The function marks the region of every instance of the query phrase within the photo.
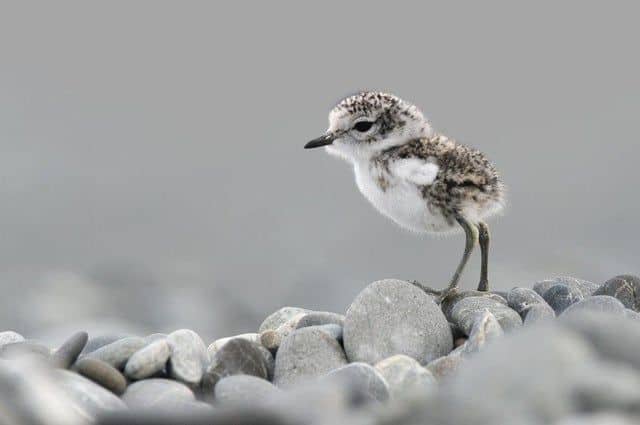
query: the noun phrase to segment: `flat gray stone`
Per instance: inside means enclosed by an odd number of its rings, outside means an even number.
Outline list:
[[[96,358],[85,356],[76,362],[75,369],[78,373],[82,375],[117,395],[121,395],[125,390],[128,382],[119,370],[107,363]]]
[[[620,275],[612,278],[607,281],[599,288],[594,293],[594,295],[608,295],[617,298],[626,307],[637,312],[640,311],[640,277],[632,275]]]
[[[333,338],[342,343],[343,337],[343,327],[339,325],[335,324],[325,324],[327,325],[308,326],[310,327],[318,329],[326,333]]]
[[[536,304],[529,307],[524,313],[525,314],[524,325],[528,326],[538,322],[553,319],[557,316],[554,311],[546,302],[543,304]]]
[[[74,334],[59,347],[51,356],[51,362],[54,367],[68,369],[76,360],[86,344],[88,340],[88,336],[87,332],[82,331]]]
[[[344,386],[347,386],[352,393],[352,402],[357,405],[374,401],[383,402],[389,399],[389,390],[386,382],[380,373],[369,364],[361,362],[354,362],[329,372],[322,379],[332,381]]]
[[[524,319],[525,315],[524,314],[529,307],[535,304],[546,304],[546,301],[534,290],[527,288],[514,288],[508,292],[507,297],[508,305],[520,315]]]
[[[416,359],[423,364],[449,352],[452,348],[453,342],[450,326],[441,310],[432,297],[410,283],[398,280],[389,279],[375,282],[360,292],[347,311],[343,332],[343,341],[346,354],[351,362],[364,362],[372,364],[396,354],[404,354]]]
[[[206,346],[198,334],[191,330],[187,329],[183,329],[172,332],[168,335],[166,340],[171,350],[171,354],[168,363],[168,372],[171,377],[177,380],[190,384],[196,385],[200,383],[205,369],[209,362]]]
[[[473,325],[469,337],[462,347],[462,355],[470,355],[478,352],[488,344],[503,336],[504,333],[500,324],[494,315],[488,310],[484,310],[476,315],[473,321]]]
[[[23,336],[16,332],[12,331],[3,331],[5,332],[0,332],[0,348],[4,345],[10,343],[20,342],[26,340]]]
[[[260,333],[245,333],[241,334],[232,336],[218,339],[213,342],[208,346],[207,350],[209,354],[210,358],[213,358],[215,352],[222,348],[226,343],[233,339],[240,338],[254,343],[261,344]]]
[[[94,337],[90,338],[81,353],[81,357],[82,356],[121,339],[131,337],[131,335],[125,334],[107,334]]]
[[[558,284],[551,287],[544,293],[543,297],[555,312],[557,316],[559,315],[572,304],[582,300],[584,296],[580,290],[575,287],[564,284]]]
[[[348,363],[342,348],[336,340],[323,331],[314,327],[297,329],[284,340],[276,356],[274,376],[274,384],[279,387],[287,387],[319,377]]]
[[[221,405],[236,404],[249,405],[249,406],[262,403],[279,395],[281,391],[268,381],[254,376],[246,375],[233,375],[221,379],[215,386],[215,402]]]
[[[505,332],[521,327],[522,321],[520,315],[514,310],[502,303],[488,297],[467,297],[457,302],[454,306],[451,314],[453,322],[467,335],[471,333],[476,316],[481,313],[487,310],[497,319],[500,325]]]
[[[564,310],[563,315],[571,314],[577,311],[582,311],[584,310],[609,313],[623,315],[625,314],[625,307],[622,302],[612,296],[604,295],[594,295],[571,305]]]
[[[405,355],[395,355],[376,363],[375,368],[385,380],[388,386],[389,393],[391,398],[398,399],[428,394],[436,390],[437,380],[430,371],[423,367],[414,359]]]
[[[134,353],[126,363],[124,371],[126,376],[132,379],[137,380],[144,379],[150,377],[164,369],[171,353],[171,350],[166,338],[162,339],[157,339]]]
[[[297,323],[297,329],[310,326],[317,326],[331,324],[338,325],[342,327],[344,323],[345,316],[337,313],[327,312],[318,312],[314,311],[305,314]]]
[[[78,374],[64,369],[58,369],[54,371],[57,381],[64,394],[73,400],[76,406],[77,410],[81,411],[85,417],[93,420],[99,415],[115,411],[126,409],[126,406],[121,399],[101,386]]]
[[[257,344],[241,338],[237,338],[229,341],[219,350],[215,354],[205,373],[202,385],[206,392],[212,393],[217,382],[226,376],[239,375],[252,375],[266,380],[269,376],[269,372],[268,365],[260,346]]]
[[[500,295],[495,293],[475,290],[466,290],[464,291],[455,292],[442,300],[440,306],[447,319],[451,322],[452,320],[452,312],[455,305],[456,304],[463,299],[471,297],[482,297],[490,299],[498,303],[504,304],[505,306],[509,305],[506,299]]]
[[[47,360],[50,358],[51,350],[46,346],[39,342],[31,340],[24,340],[11,343],[7,343],[1,346],[0,347],[0,359],[13,359],[21,357],[30,357],[42,360]]]
[[[119,370],[123,370],[126,363],[132,354],[146,345],[145,339],[138,337],[128,337],[126,338],[119,339],[109,344],[103,346],[87,354],[88,357],[96,358],[109,364]]]
[[[262,333],[268,330],[275,330],[287,322],[295,316],[308,313],[310,311],[302,308],[294,307],[283,307],[278,310],[267,317],[262,323],[259,328],[258,333]]]
[[[195,397],[191,389],[184,384],[176,381],[159,378],[154,378],[135,382],[128,386],[122,397],[123,402],[132,409],[170,409],[174,403],[187,403],[195,401]]]

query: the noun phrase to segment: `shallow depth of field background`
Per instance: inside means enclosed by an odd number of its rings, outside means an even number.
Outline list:
[[[368,282],[387,277],[422,280],[434,286],[445,285],[464,247],[461,234],[446,239],[411,235],[377,213],[358,192],[348,165],[319,151],[303,151],[304,143],[326,130],[328,110],[341,98],[363,88],[388,90],[418,104],[442,132],[486,152],[502,172],[510,191],[508,212],[492,225],[491,283],[497,288],[526,285],[552,275],[572,275],[599,282],[619,273],[639,273],[639,140],[640,74],[638,7],[607,2],[595,8],[582,2],[490,3],[447,4],[423,2],[419,8],[408,4],[334,3],[102,2],[4,3],[0,12],[0,327],[56,342],[73,331],[142,333],[189,327],[207,339],[254,330],[264,316],[284,304],[341,312]],[[477,255],[464,276],[463,287],[474,288],[478,277]]]

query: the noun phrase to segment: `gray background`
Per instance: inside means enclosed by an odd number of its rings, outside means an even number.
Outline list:
[[[438,130],[486,152],[499,167],[509,188],[510,204],[505,216],[493,222],[492,283],[497,289],[526,284],[561,273],[600,282],[619,273],[638,273],[638,116],[640,99],[637,10],[612,1],[595,8],[583,2],[422,3],[419,7],[408,4],[333,3],[101,2],[5,2],[0,13],[0,291],[0,328],[57,340],[72,330],[146,332],[191,327],[208,339],[253,330],[264,316],[284,304],[342,312],[365,284],[384,277],[417,278],[436,286],[445,285],[464,247],[461,235],[445,238],[418,237],[400,229],[374,211],[357,191],[348,165],[317,151],[303,151],[302,144],[326,130],[328,110],[343,96],[365,88],[388,90],[420,105]],[[477,282],[478,260],[476,256],[463,280],[471,288]]]

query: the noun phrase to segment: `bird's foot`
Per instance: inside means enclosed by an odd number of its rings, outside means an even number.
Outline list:
[[[437,303],[441,303],[445,299],[457,293],[457,286],[450,286],[444,289],[440,290],[435,289],[425,285],[418,281],[414,280],[408,281],[415,286],[422,290],[429,295],[433,295],[436,299]]]
[[[478,291],[488,292],[489,290],[489,284],[488,280],[481,280],[477,288]]]

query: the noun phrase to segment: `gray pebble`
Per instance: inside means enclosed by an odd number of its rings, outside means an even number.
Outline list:
[[[430,363],[426,365],[426,369],[431,372],[436,379],[440,380],[453,374],[458,370],[464,361],[461,355],[460,351],[456,352],[453,352],[445,356],[443,356],[430,362]]]
[[[462,347],[462,355],[467,355],[479,352],[485,345],[490,343],[503,336],[504,333],[501,326],[495,316],[488,310],[484,310],[476,315],[473,321],[473,325],[469,337]]]
[[[619,275],[610,279],[594,292],[594,295],[608,295],[616,298],[622,302],[624,306],[637,312],[640,311],[640,277],[631,275]]]
[[[168,363],[168,372],[171,377],[175,379],[186,383],[195,385],[199,384],[209,360],[206,346],[198,334],[191,330],[187,329],[175,331],[168,335],[166,340],[171,350],[171,354]]]
[[[88,357],[96,358],[109,364],[119,370],[123,370],[124,367],[131,355],[146,345],[145,339],[138,337],[127,337],[103,346],[87,354]]]
[[[260,341],[262,345],[273,352],[277,351],[280,345],[285,338],[297,329],[298,322],[304,317],[306,313],[299,313],[290,317],[289,320],[282,324],[276,329],[268,329],[260,333]]]
[[[326,325],[308,326],[311,327],[316,328],[326,333],[333,338],[342,343],[343,337],[343,327],[339,325],[335,324],[324,324]]]
[[[465,298],[472,297],[481,297],[490,299],[498,303],[504,304],[505,306],[509,304],[506,299],[500,295],[495,293],[491,293],[483,291],[467,290],[468,291],[455,292],[451,295],[442,300],[440,306],[443,312],[449,321],[451,321],[452,312],[454,307],[456,303]]]
[[[154,333],[144,337],[145,342],[147,345],[158,340],[162,340],[167,338],[167,334],[161,333]]]
[[[316,326],[329,324],[333,324],[338,325],[342,327],[344,323],[345,316],[340,314],[329,312],[317,312],[313,311],[306,314],[297,322],[297,329],[310,326]]]
[[[73,368],[82,375],[112,392],[118,395],[122,394],[125,390],[127,385],[127,381],[120,371],[109,364],[96,358],[87,356],[78,360]]]
[[[382,402],[389,399],[389,390],[386,382],[380,373],[369,364],[361,362],[354,362],[329,372],[322,379],[332,381],[344,386],[348,387],[352,395],[351,400],[354,405],[357,405],[374,401]]]
[[[453,322],[457,324],[463,331],[466,335],[470,335],[475,320],[478,314],[487,310],[495,316],[503,330],[507,332],[522,325],[522,320],[518,313],[504,304],[488,297],[467,297],[457,302],[454,306],[451,314]]]
[[[126,405],[115,395],[101,386],[78,374],[64,369],[57,369],[55,372],[59,386],[61,387],[64,393],[74,401],[77,410],[81,411],[86,418],[93,420],[98,416],[106,413],[126,409]]]
[[[159,378],[154,378],[135,382],[128,386],[126,392],[122,395],[122,399],[131,409],[171,409],[172,403],[189,402],[195,401],[195,396],[191,389],[185,385],[179,382],[171,380]]]
[[[419,394],[421,395],[428,394],[434,391],[437,383],[436,379],[430,371],[423,367],[414,359],[405,355],[395,355],[376,363],[375,368],[386,381],[391,398],[398,399]]]
[[[230,337],[220,338],[216,340],[209,345],[207,349],[210,358],[213,358],[214,354],[228,342],[233,339],[238,338],[242,339],[259,344],[261,343],[260,337],[260,333],[246,333],[242,334],[236,335]]]
[[[25,356],[26,357],[31,357],[43,360],[47,360],[50,358],[51,350],[46,346],[36,341],[28,340],[21,341],[5,344],[0,347],[0,358],[11,359]]]
[[[205,373],[202,384],[205,391],[211,393],[219,380],[227,376],[236,375],[249,375],[256,376],[263,379],[267,379],[269,375],[268,366],[259,345],[241,338],[237,338],[228,342],[219,350],[215,354],[210,364]]]
[[[577,311],[587,310],[591,311],[611,313],[624,315],[625,309],[624,305],[617,299],[611,296],[605,295],[594,295],[571,305],[563,311],[563,315],[571,314]]]
[[[336,340],[323,331],[315,327],[298,329],[286,338],[277,352],[274,375],[274,384],[279,387],[285,387],[301,383],[307,380],[321,376],[348,363],[342,348]]]
[[[353,362],[361,361],[372,364],[396,354],[404,354],[414,358],[423,364],[450,351],[453,343],[450,327],[443,313],[432,297],[410,283],[398,280],[389,279],[374,282],[358,294],[347,311],[343,332],[343,343],[348,359]]]
[[[260,326],[258,333],[261,333],[267,330],[274,330],[278,328],[290,320],[294,316],[307,313],[309,310],[301,308],[295,307],[283,307],[278,310],[267,317]]]
[[[269,399],[278,395],[281,391],[268,381],[254,376],[246,375],[233,375],[221,379],[215,386],[215,402],[222,405],[227,404],[236,404],[253,405],[263,403]]]
[[[525,315],[524,324],[528,326],[541,321],[552,319],[556,317],[554,310],[545,302],[544,304],[535,304],[529,307],[524,313]]]
[[[524,320],[524,312],[531,306],[535,304],[546,304],[546,301],[534,290],[527,288],[513,288],[507,295],[507,299],[508,305],[520,315]]]
[[[134,353],[126,363],[124,371],[126,376],[132,379],[137,380],[147,378],[164,369],[171,353],[169,345],[165,337],[164,339],[157,339]]]
[[[72,366],[87,343],[88,337],[87,332],[82,331],[73,335],[60,346],[51,356],[51,362],[54,367],[66,369]]]
[[[0,332],[0,347],[1,347],[6,344],[11,343],[20,342],[25,340],[25,338],[21,335],[13,331],[3,331],[5,332]]]
[[[584,295],[577,288],[563,284],[556,284],[550,288],[544,293],[543,297],[555,312],[557,316],[561,313],[572,304],[584,299]]]
[[[599,285],[585,280],[567,276],[560,276],[534,283],[533,289],[544,298],[545,293],[551,288],[559,284],[569,286],[581,294],[583,298],[591,295],[598,289]]]
[[[92,352],[100,348],[117,341],[121,339],[127,338],[131,336],[127,334],[109,334],[105,335],[102,335],[95,337],[89,339],[82,352],[81,351],[81,356]]]

